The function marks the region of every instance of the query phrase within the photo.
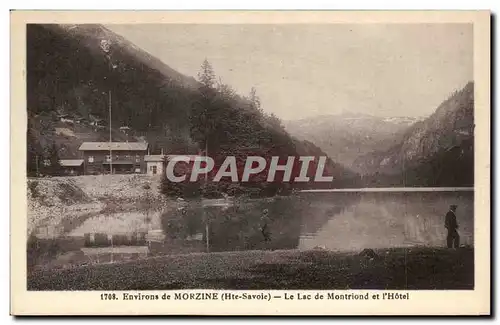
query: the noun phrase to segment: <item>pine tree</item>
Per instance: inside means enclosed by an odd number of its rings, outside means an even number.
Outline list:
[[[257,95],[255,86],[254,88],[253,86],[250,91],[249,98],[252,108],[256,109],[261,110],[261,104],[260,99]]]
[[[200,72],[198,74],[198,78],[200,83],[205,87],[210,88],[214,88],[215,86],[216,77],[213,68],[206,58],[202,63]]]
[[[216,137],[212,135],[217,126],[219,107],[217,95],[215,74],[212,67],[206,58],[202,64],[201,69],[198,75],[199,81],[201,85],[198,89],[197,97],[195,101],[190,115],[191,131],[191,138],[196,141],[203,150],[207,150],[209,147],[216,148]]]

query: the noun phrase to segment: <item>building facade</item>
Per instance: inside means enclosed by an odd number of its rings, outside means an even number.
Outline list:
[[[152,176],[157,175],[162,175],[165,171],[165,155],[146,155],[145,158],[147,174]]]
[[[82,155],[83,161],[83,168],[84,174],[101,174],[110,173],[111,169],[113,174],[146,173],[146,163],[144,158],[147,154],[148,147],[148,143],[142,142],[83,142],[79,149]]]
[[[146,155],[145,157],[147,173],[149,175],[163,175],[166,171],[166,161],[171,160],[178,156],[185,156],[189,158],[189,162],[177,162],[174,169],[174,173],[177,175],[182,175],[187,173],[192,167],[197,155],[166,155],[163,154],[159,155]]]

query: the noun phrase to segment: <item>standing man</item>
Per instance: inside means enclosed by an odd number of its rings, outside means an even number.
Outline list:
[[[261,232],[266,242],[271,240],[270,234],[271,235],[268,224],[270,221],[268,214],[268,209],[264,209],[263,214],[261,217],[260,222],[261,226],[260,227]]]
[[[458,227],[458,223],[457,222],[455,213],[456,211],[457,205],[450,205],[450,209],[447,213],[445,217],[445,228],[446,228],[448,232],[447,237],[447,247],[450,248],[455,247],[453,248],[458,248],[459,246],[460,237],[457,231]]]

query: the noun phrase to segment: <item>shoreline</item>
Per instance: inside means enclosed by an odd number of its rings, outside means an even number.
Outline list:
[[[43,270],[30,273],[27,280],[28,290],[158,290],[181,289],[330,289],[366,289],[449,290],[453,289],[470,290],[474,289],[474,247],[461,247],[457,249],[422,247],[405,248],[377,249],[374,256],[369,252],[335,252],[323,250],[312,250],[240,251],[171,255],[150,257],[145,259],[111,264],[97,264],[62,270]]]
[[[374,187],[372,188],[352,188],[330,189],[315,189],[299,190],[298,193],[331,193],[338,192],[342,193],[347,192],[473,192],[475,187]]]

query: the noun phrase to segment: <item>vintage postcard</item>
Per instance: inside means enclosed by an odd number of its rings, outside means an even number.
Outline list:
[[[21,315],[490,315],[490,12],[484,11],[253,11],[11,11],[11,196],[11,314]]]

